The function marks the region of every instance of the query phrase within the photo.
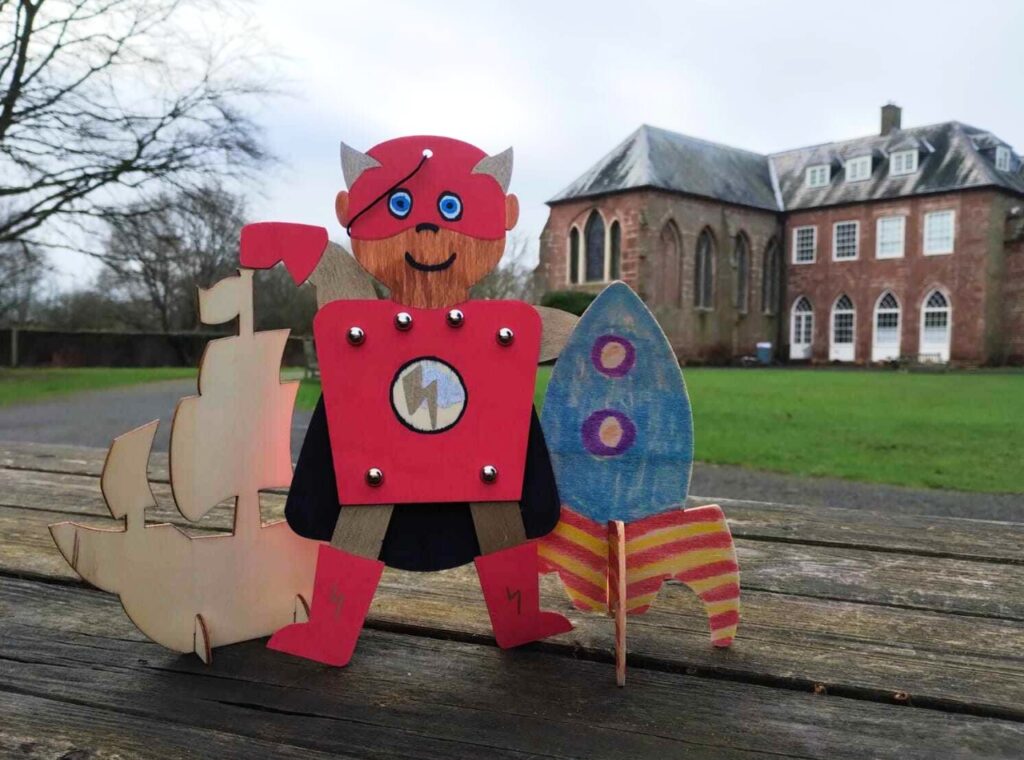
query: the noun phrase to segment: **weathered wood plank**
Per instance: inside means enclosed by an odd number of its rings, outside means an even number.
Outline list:
[[[1024,738],[1024,724],[766,687],[634,668],[629,689],[617,689],[606,665],[530,649],[504,653],[490,646],[367,630],[352,666],[342,672],[267,651],[258,642],[222,648],[210,669],[141,641],[123,622],[102,630],[117,604],[110,597],[82,589],[0,578],[0,592],[10,613],[0,620],[0,688],[101,709],[328,752],[339,751],[362,757],[619,757],[751,758],[765,756],[815,758],[1017,758]],[[76,611],[57,628],[47,626],[65,610]],[[7,605],[12,596],[35,601]]]
[[[107,450],[103,448],[37,443],[9,442],[0,442],[0,467],[16,469],[38,470],[86,475],[100,477]],[[150,477],[167,481],[167,454],[163,452],[154,452],[150,461]]]
[[[1024,524],[936,516],[892,515],[891,505],[879,504],[877,511],[776,504],[765,502],[692,498],[691,505],[716,503],[723,507],[734,535],[745,538],[798,543],[811,543],[841,547],[880,549],[900,553],[985,560],[1024,564]],[[1021,496],[1021,518],[1024,522],[1024,496]]]
[[[742,570],[742,586],[746,589],[895,606],[1024,621],[1024,565],[903,554],[817,545],[777,543],[736,539],[736,546]],[[0,507],[0,545],[9,547],[0,558],[0,570],[15,574],[42,574],[34,565],[41,562],[52,569],[52,561],[34,555],[47,544],[31,534],[46,535],[45,524],[70,517],[52,511]],[[84,505],[73,497],[69,506],[77,514],[100,514],[106,511],[95,504]],[[222,508],[206,522],[195,523],[189,527],[227,526],[229,518]],[[57,486],[41,503],[57,504],[66,498]],[[172,521],[182,523],[182,518],[167,512]],[[31,550],[23,547],[28,540]]]
[[[80,516],[110,517],[99,487],[99,479],[68,474],[33,471],[0,470],[0,505],[67,514],[64,519],[76,519]],[[154,482],[151,487],[159,506],[147,510],[147,522],[170,522],[184,528],[198,529],[231,530],[233,516],[233,501],[226,501],[215,507],[197,522],[187,521],[175,507],[170,486],[165,483]],[[263,520],[282,519],[285,499],[283,493],[265,492],[260,495]]]
[[[810,690],[818,683],[834,692],[862,694],[874,699],[889,699],[902,692],[915,703],[1024,719],[1024,625],[1015,622],[747,590],[743,597],[743,617],[736,645],[725,651],[709,646],[706,619],[695,597],[679,585],[666,586],[650,613],[630,619],[630,665],[685,671],[713,672],[756,683],[781,683]],[[370,614],[369,626],[421,631],[433,636],[450,636],[491,644],[489,620],[471,567],[438,573],[424,574],[387,571]],[[610,620],[573,611],[553,576],[543,581],[543,606],[569,615],[577,629],[546,644],[553,651],[607,658],[614,647]],[[29,530],[18,546],[0,544],[0,565],[27,567],[26,574],[75,580],[75,575],[38,530]],[[0,509],[0,538],[11,534]],[[125,625],[131,625],[119,609],[112,614]],[[12,524],[24,530],[24,522],[14,518]],[[47,625],[58,626],[60,621],[47,619]],[[22,599],[18,604],[31,605],[32,599]],[[44,606],[37,614],[50,615]]]
[[[856,548],[870,548],[901,553],[997,561],[1024,564],[1024,522],[1016,523],[892,514],[891,505],[879,505],[878,512],[732,500],[716,500],[724,509],[735,537],[784,542],[806,543]],[[40,498],[49,498],[47,488],[56,484],[83,503],[101,503],[98,485],[90,480],[100,475],[105,449],[34,444],[0,444],[0,504],[57,508],[40,502]],[[166,454],[154,453],[150,463],[150,478],[158,482],[167,483]],[[153,487],[159,501],[170,504],[169,489],[157,485]],[[688,503],[692,506],[709,503],[707,499],[691,498]],[[265,499],[283,501],[277,493],[267,493]]]
[[[280,742],[253,739],[224,731],[200,729],[159,718],[139,718],[127,712],[117,712],[42,698],[26,694],[0,691],[0,757],[78,760],[119,760],[143,757],[173,760],[178,758],[215,757],[224,760],[252,760],[256,758],[334,758],[340,755],[284,745]]]

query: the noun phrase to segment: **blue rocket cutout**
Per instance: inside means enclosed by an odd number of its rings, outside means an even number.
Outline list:
[[[540,420],[551,456],[562,504],[582,515],[603,524],[610,520],[632,521],[682,506],[687,494],[693,458],[693,434],[691,408],[678,362],[661,328],[641,300],[627,284],[618,281],[608,287],[589,305],[554,367]]]

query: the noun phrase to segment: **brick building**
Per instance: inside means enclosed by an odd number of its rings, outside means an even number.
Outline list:
[[[993,134],[956,122],[902,130],[900,108],[883,106],[881,134],[763,156],[644,125],[552,200],[541,240],[540,271],[550,289],[600,290],[609,280],[624,279],[647,301],[682,359],[717,360],[753,353],[758,340],[773,341],[782,359],[868,363],[905,356],[973,364],[1024,361],[1024,175],[1021,158]]]

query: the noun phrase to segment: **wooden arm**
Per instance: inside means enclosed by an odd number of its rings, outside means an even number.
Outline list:
[[[549,361],[557,358],[568,341],[576,325],[579,321],[579,317],[563,310],[550,307],[534,306],[542,318],[542,332],[539,362]]]

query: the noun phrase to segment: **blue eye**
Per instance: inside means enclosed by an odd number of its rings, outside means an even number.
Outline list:
[[[462,203],[460,198],[452,192],[446,192],[441,194],[438,200],[438,209],[442,217],[449,221],[453,221],[462,217]]]
[[[388,200],[388,207],[391,214],[397,218],[402,219],[408,216],[412,207],[412,196],[408,191],[400,189],[391,193]]]

